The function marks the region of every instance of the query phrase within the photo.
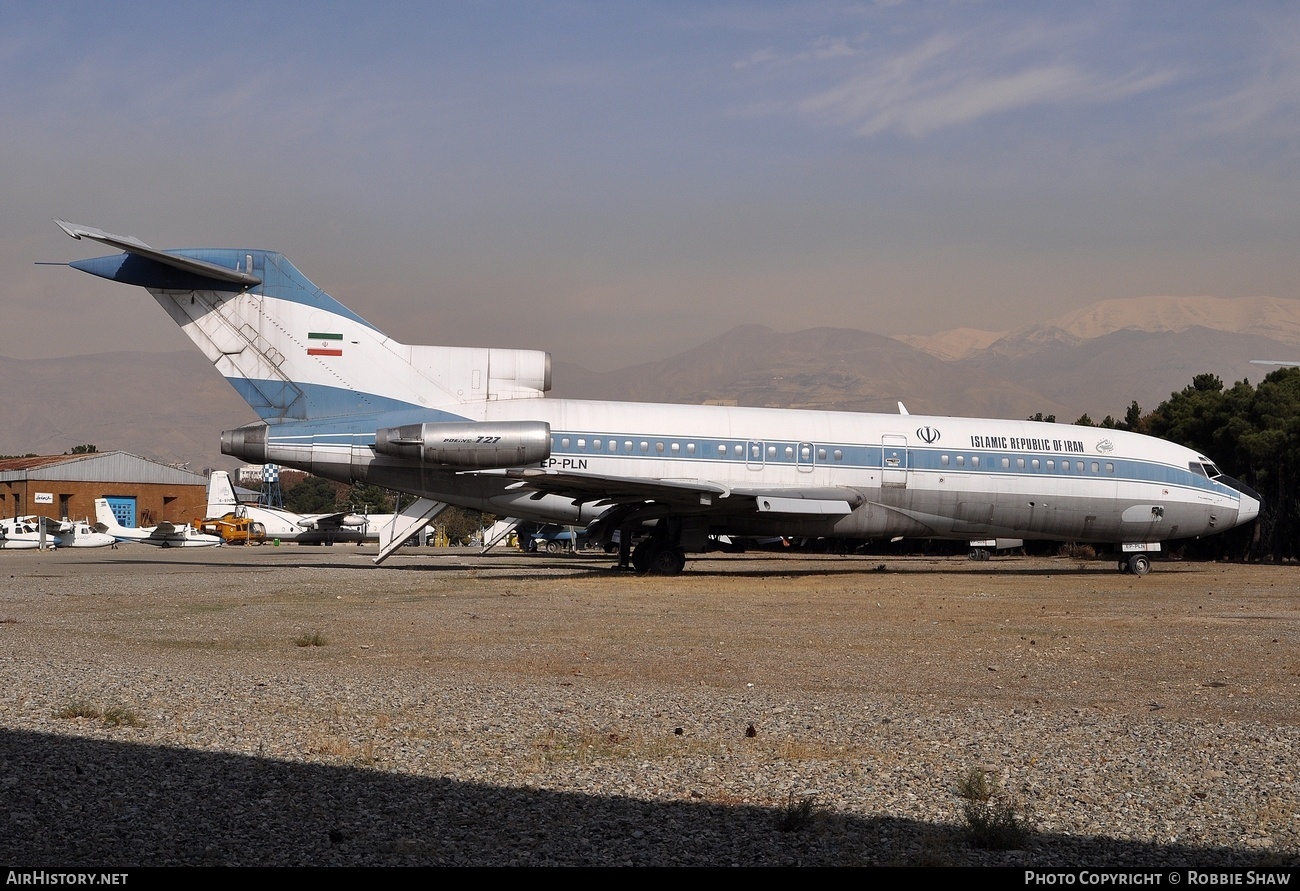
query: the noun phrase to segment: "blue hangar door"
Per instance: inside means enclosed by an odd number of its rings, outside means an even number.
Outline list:
[[[112,512],[121,526],[126,527],[135,527],[137,523],[137,499],[133,496],[106,496],[106,500]]]

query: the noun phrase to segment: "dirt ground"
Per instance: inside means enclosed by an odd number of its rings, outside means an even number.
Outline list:
[[[378,661],[395,668],[430,664],[524,676],[646,680],[685,687],[744,684],[915,697],[949,709],[973,702],[1055,710],[1092,709],[1287,724],[1300,722],[1300,567],[1160,561],[1144,578],[1118,573],[1112,561],[1001,556],[978,564],[962,558],[806,556],[770,553],[695,557],[678,578],[644,577],[613,571],[608,557],[411,548],[376,568],[371,547],[224,548],[166,552],[130,545],[111,550],[0,554],[0,622],[39,622],[50,636],[88,634],[129,650],[174,649],[177,617],[191,616],[196,639],[258,659],[283,648],[285,639],[315,632],[332,643],[321,667],[346,676],[349,664]]]

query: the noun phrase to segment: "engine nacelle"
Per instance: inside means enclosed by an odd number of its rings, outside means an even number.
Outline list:
[[[549,424],[544,422],[521,421],[517,422],[447,422],[412,424],[376,430],[375,450],[378,454],[456,469],[490,469],[514,467],[537,463],[549,458],[551,450],[551,433]]]

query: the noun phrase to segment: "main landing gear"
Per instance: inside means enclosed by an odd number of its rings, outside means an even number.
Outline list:
[[[681,544],[681,523],[671,518],[662,518],[648,537],[632,547],[632,538],[638,524],[631,522],[625,523],[619,527],[619,563],[617,568],[622,570],[631,569],[641,574],[672,576],[681,574],[686,562],[685,549]]]
[[[686,560],[684,549],[667,541],[650,538],[637,545],[631,554],[631,565],[637,572],[645,574],[671,576],[682,573]]]
[[[1141,576],[1149,573],[1152,567],[1150,557],[1142,552],[1129,555],[1121,556],[1118,562],[1118,571]]]

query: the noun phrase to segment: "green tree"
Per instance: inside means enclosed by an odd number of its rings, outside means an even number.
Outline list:
[[[84,444],[73,446],[69,454],[93,454],[98,452],[97,446],[93,444]]]
[[[321,477],[307,476],[299,484],[284,490],[284,502],[286,509],[298,513],[331,513],[337,510],[338,493],[335,484]]]
[[[1144,426],[1144,421],[1140,407],[1137,401],[1133,400],[1130,404],[1125,414],[1124,419],[1119,425],[1120,429],[1136,432],[1143,432]]]
[[[381,514],[394,512],[394,494],[383,488],[362,482],[357,482],[352,485],[343,496],[351,512],[366,514]]]
[[[464,544],[477,535],[480,530],[490,526],[495,522],[495,517],[476,510],[451,506],[438,515],[433,524],[447,536],[448,541],[454,545]]]

